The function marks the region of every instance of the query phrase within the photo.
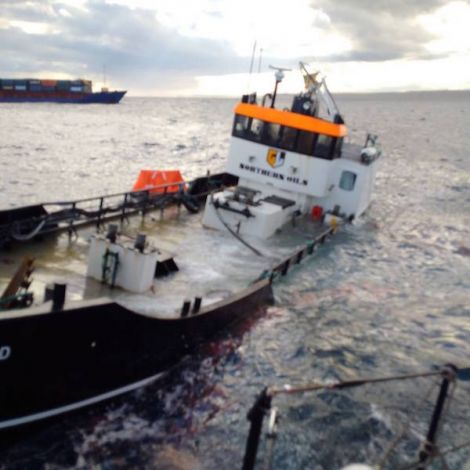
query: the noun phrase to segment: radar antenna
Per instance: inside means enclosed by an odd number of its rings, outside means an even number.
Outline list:
[[[274,108],[277,92],[278,85],[280,84],[285,76],[284,72],[287,71],[291,71],[292,69],[273,66],[269,64],[269,68],[275,70],[275,86],[272,98],[271,107],[272,108]]]

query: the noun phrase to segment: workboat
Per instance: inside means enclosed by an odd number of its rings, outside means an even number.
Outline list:
[[[205,342],[211,341],[260,314],[273,300],[273,283],[314,253],[342,224],[355,221],[369,205],[380,154],[376,136],[368,135],[363,146],[344,141],[348,130],[324,81],[304,69],[305,91],[294,97],[291,109],[275,109],[277,90],[284,72],[277,69],[274,92],[258,100],[255,94],[245,95],[236,107],[226,172],[185,181],[177,170],[145,170],[140,174],[132,191],[72,201],[48,203],[0,211],[0,247],[10,247],[9,256],[21,265],[8,284],[0,301],[5,311],[0,313],[0,429],[8,429],[55,416],[110,398],[152,382]],[[35,281],[31,284],[32,260],[27,254],[35,255]],[[45,301],[41,305],[32,300],[43,296]]]

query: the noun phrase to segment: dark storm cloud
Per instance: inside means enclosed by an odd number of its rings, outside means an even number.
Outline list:
[[[124,85],[131,84],[137,88],[164,88],[172,85],[191,86],[194,75],[243,71],[247,69],[246,60],[237,57],[229,45],[218,41],[184,37],[158,23],[154,12],[141,9],[130,9],[124,6],[114,5],[96,1],[86,3],[86,10],[57,2],[38,1],[21,4],[10,2],[2,4],[0,19],[45,23],[58,33],[43,35],[28,34],[16,27],[0,28],[0,66],[3,71],[13,73],[17,71],[23,73],[44,70],[69,73],[75,75],[100,74],[104,63],[111,75]]]
[[[332,57],[333,60],[378,61],[406,58],[414,58],[427,59],[432,58],[424,48],[425,44],[434,38],[433,34],[418,25],[415,20],[419,14],[431,13],[441,6],[449,0],[376,0],[372,1],[366,0],[312,0],[312,8],[323,10],[331,18],[331,26],[352,41],[353,47],[351,52],[341,56]]]

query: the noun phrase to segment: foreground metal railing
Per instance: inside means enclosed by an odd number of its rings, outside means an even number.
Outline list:
[[[282,386],[265,387],[256,398],[253,405],[247,414],[247,419],[250,423],[249,433],[247,437],[242,470],[254,470],[258,463],[260,467],[267,470],[272,468],[274,443],[278,433],[278,423],[279,417],[277,408],[273,407],[273,400],[280,395],[302,394],[308,392],[331,390],[342,390],[365,385],[430,377],[440,377],[441,381],[426,435],[422,443],[416,461],[404,468],[423,470],[427,464],[438,458],[442,460],[443,456],[450,453],[470,446],[470,440],[448,449],[440,449],[437,444],[437,437],[443,417],[446,411],[451,397],[457,381],[470,381],[470,367],[458,368],[454,365],[448,364],[438,370],[394,376],[351,380],[324,384],[320,383],[309,383],[298,385],[287,384]],[[258,452],[264,420],[268,415],[269,419],[266,435],[268,442],[266,446],[264,459],[258,459]],[[380,465],[372,468],[382,468],[385,460],[393,449],[398,444],[397,440],[392,443]]]

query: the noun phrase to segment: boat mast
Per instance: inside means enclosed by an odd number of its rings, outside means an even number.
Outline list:
[[[248,81],[247,86],[247,92],[250,93],[251,79],[251,77],[253,69],[254,62],[257,44],[257,41],[255,40],[253,44],[253,46],[250,64]]]
[[[103,64],[103,83],[102,88],[106,88],[106,64]]]

